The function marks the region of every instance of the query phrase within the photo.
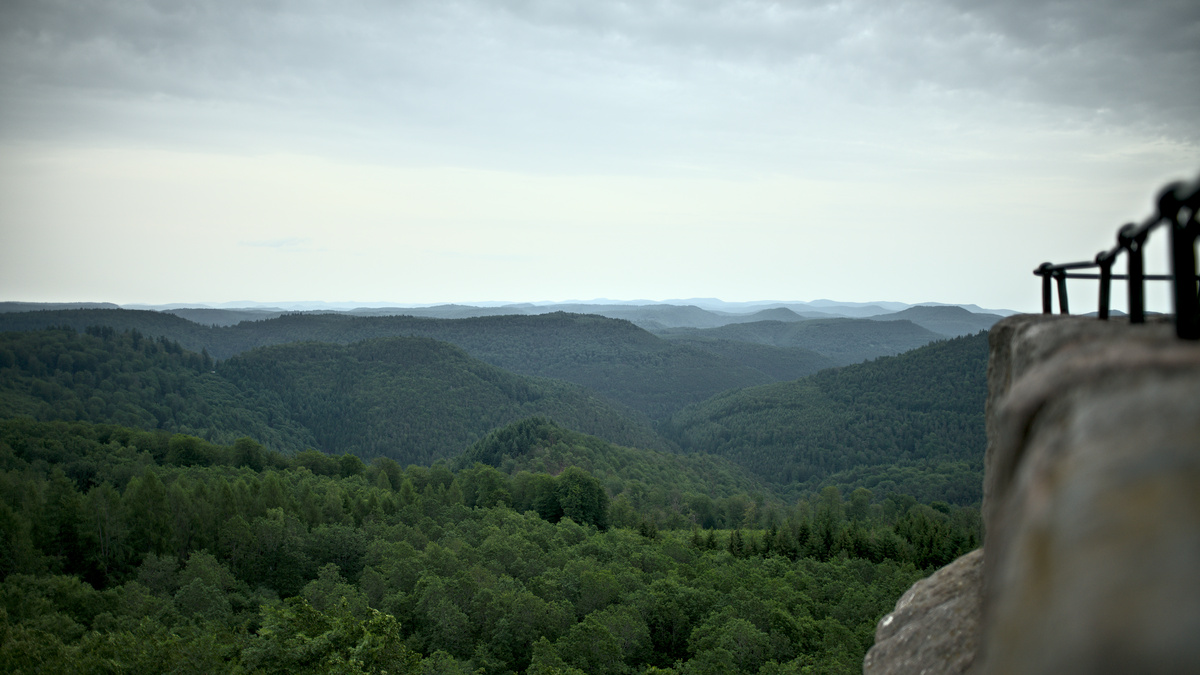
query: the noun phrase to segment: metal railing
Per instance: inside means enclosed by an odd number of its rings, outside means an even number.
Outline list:
[[[1141,224],[1129,223],[1119,229],[1115,248],[1099,252],[1093,261],[1056,264],[1045,262],[1033,272],[1042,278],[1042,297],[1043,313],[1052,313],[1053,286],[1057,285],[1060,313],[1069,315],[1067,279],[1098,279],[1100,283],[1098,316],[1100,320],[1108,320],[1112,280],[1126,280],[1128,284],[1129,321],[1134,324],[1145,323],[1145,282],[1149,280],[1172,280],[1172,294],[1177,335],[1183,339],[1200,340],[1200,297],[1198,287],[1196,244],[1200,234],[1197,216],[1200,209],[1200,178],[1190,183],[1172,183],[1160,192],[1157,202],[1157,212]],[[1147,239],[1154,230],[1165,225],[1170,231],[1170,275],[1145,274],[1144,248]],[[1113,265],[1123,252],[1127,259],[1127,274],[1113,274]],[[1074,271],[1097,268],[1099,273],[1080,273]]]

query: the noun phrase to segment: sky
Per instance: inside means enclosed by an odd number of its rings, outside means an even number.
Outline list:
[[[1005,0],[879,0],[764,2],[753,0],[391,0],[387,1],[5,0],[0,5],[0,300],[215,304],[234,301],[350,301],[375,304],[716,297],[725,300],[931,301],[1037,311],[1041,288],[1031,272],[1040,262],[1084,260],[1113,245],[1118,226],[1151,216],[1156,193],[1170,181],[1195,179],[1200,171],[1200,4],[1192,0]],[[1072,281],[1073,309],[1094,301],[1095,286]],[[1151,242],[1149,266],[1165,272],[1166,250]]]

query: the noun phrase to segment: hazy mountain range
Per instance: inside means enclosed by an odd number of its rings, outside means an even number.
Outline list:
[[[450,319],[508,315],[534,315],[561,312],[596,315],[627,320],[644,329],[655,333],[676,328],[717,328],[731,324],[773,321],[789,322],[827,318],[868,318],[876,320],[910,320],[922,327],[945,336],[965,335],[989,328],[999,318],[1017,313],[1006,309],[984,309],[974,305],[952,305],[933,303],[914,305],[885,301],[865,303],[843,302],[822,299],[809,302],[779,302],[773,301],[727,302],[711,298],[694,298],[685,300],[649,301],[620,301],[600,299],[590,301],[452,304],[405,306],[370,303],[281,302],[277,303],[235,302],[212,305],[175,303],[162,305],[119,305],[112,303],[56,303],[0,302],[0,313],[79,309],[138,309],[170,313],[205,326],[232,326],[244,321],[258,321],[292,313],[342,313],[357,316],[407,316]]]

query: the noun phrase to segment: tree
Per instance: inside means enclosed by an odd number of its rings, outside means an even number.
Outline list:
[[[125,520],[129,523],[129,545],[136,557],[148,553],[165,553],[170,550],[171,530],[170,516],[171,512],[165,487],[154,471],[147,468],[142,475],[131,480],[122,499]]]
[[[572,626],[567,635],[559,639],[555,646],[565,662],[591,675],[618,675],[624,671],[624,655],[618,640],[596,614],[590,614],[581,622]]]
[[[562,508],[563,515],[582,524],[590,524],[601,530],[606,529],[608,524],[608,510],[609,500],[607,494],[599,481],[578,467],[567,467],[557,479],[557,496]]]
[[[354,617],[351,612],[336,608],[329,614],[314,609],[304,598],[292,598],[282,603],[262,606],[262,628],[244,652],[244,660],[250,671],[273,675],[332,673],[408,674],[416,675],[420,668],[420,657],[403,644],[399,624],[393,616],[373,610],[366,620]]]
[[[243,437],[236,440],[232,447],[232,459],[234,466],[247,467],[257,472],[261,472],[265,465],[265,449],[256,441],[247,437]]]
[[[100,581],[104,581],[124,564],[129,553],[129,547],[127,541],[129,534],[123,515],[121,496],[111,484],[106,482],[89,490],[84,500],[84,512],[88,515],[82,526],[83,539],[86,543],[87,561],[99,574]]]
[[[766,659],[770,642],[768,636],[747,620],[739,618],[714,617],[695,629],[689,641],[689,648],[697,655],[712,651],[728,653],[736,672],[755,673]]]

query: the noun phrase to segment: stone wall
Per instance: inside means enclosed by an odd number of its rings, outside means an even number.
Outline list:
[[[986,534],[981,570],[974,585],[960,581],[973,562],[967,556],[914,587],[880,625],[864,673],[1163,673],[1200,672],[1200,345],[1177,340],[1167,323],[1138,326],[1077,317],[1022,315],[1002,320],[992,328],[987,413],[988,442],[983,510]],[[958,577],[956,589],[935,581]],[[957,648],[944,645],[948,635],[957,635]]]

